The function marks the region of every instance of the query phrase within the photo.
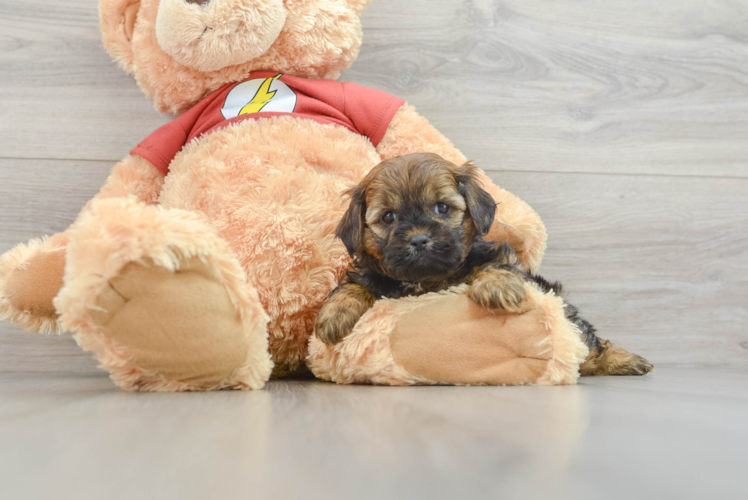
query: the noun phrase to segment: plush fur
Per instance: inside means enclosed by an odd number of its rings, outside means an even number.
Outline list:
[[[362,39],[360,13],[370,0],[285,0],[282,7],[285,17],[284,25],[269,48],[255,55],[248,46],[246,30],[207,29],[220,11],[226,13],[223,18],[236,18],[241,12],[241,21],[231,21],[245,26],[267,25],[262,11],[253,7],[258,0],[214,0],[205,7],[184,4],[179,0],[162,0],[166,8],[160,9],[161,0],[141,0],[130,38],[124,17],[125,10],[136,2],[129,0],[99,0],[100,17],[105,46],[124,69],[134,75],[140,87],[148,97],[153,99],[158,111],[181,113],[212,91],[231,81],[240,81],[252,71],[271,69],[277,72],[308,78],[338,78],[341,70],[349,66],[357,56]],[[198,31],[200,22],[206,25],[199,46],[178,46],[190,35],[177,28],[175,16],[187,15],[191,33]],[[210,64],[209,59],[218,54],[221,64],[232,63],[227,67],[202,69],[184,63]],[[178,56],[178,61],[164,49],[161,43]],[[265,39],[272,38],[273,29],[262,35]],[[274,5],[270,10],[276,17],[279,7]],[[164,16],[159,20],[159,13],[173,16],[167,21]],[[187,49],[198,49],[201,54],[189,53]],[[278,3],[264,0],[269,5]]]
[[[18,295],[25,292],[14,288],[14,274],[28,272],[31,262],[43,255],[64,250],[67,243],[67,236],[63,234],[33,240],[27,243],[18,245],[0,257],[0,318],[10,321],[27,330],[42,333],[61,331],[62,327],[59,319],[56,315],[50,316],[45,313],[39,313],[32,304],[26,304],[18,300]],[[50,308],[42,306],[46,310]],[[32,286],[28,283],[26,287]],[[15,286],[21,285],[18,282]]]
[[[203,390],[221,388],[258,388],[270,374],[271,356],[276,377],[304,368],[315,315],[352,261],[333,232],[346,207],[340,193],[361,180],[376,163],[397,154],[434,150],[447,158],[462,159],[461,153],[408,104],[399,109],[378,146],[344,128],[286,117],[248,120],[190,142],[172,162],[166,178],[145,159],[130,155],[115,167],[105,186],[84,208],[78,220],[65,233],[18,247],[0,259],[0,314],[27,328],[44,331],[62,327],[75,331],[80,344],[93,352],[118,385],[129,390]],[[257,56],[241,43],[257,35],[269,39],[275,28],[253,32],[251,26],[263,26],[261,10],[252,10],[255,0],[217,0],[166,5],[156,0],[100,0],[101,27],[106,47],[162,111],[183,112],[219,86],[246,78],[251,70],[266,69],[309,78],[333,78],[354,59],[361,43],[360,14],[368,0],[290,0],[283,2],[285,21],[273,43]],[[528,268],[537,268],[545,247],[545,228],[536,213],[519,199],[492,184],[481,171],[475,173],[498,204],[496,219],[487,236],[508,241]],[[243,346],[243,367],[217,381],[218,360],[203,373],[178,374],[179,357],[183,355],[183,365],[206,366],[199,345]],[[28,270],[38,273],[37,262],[57,263],[56,275],[64,275],[63,286],[53,304],[31,308],[18,297],[42,298],[29,293],[37,283],[20,275]],[[215,321],[224,329],[198,331],[181,317],[200,311],[201,297],[228,313]],[[206,25],[220,18],[227,22],[241,18],[236,31],[206,29],[200,44],[180,44],[200,20]],[[137,289],[138,275],[166,294],[147,296],[119,292],[122,284]],[[214,54],[224,54],[231,65],[215,70],[199,70]],[[66,259],[34,259],[66,247]],[[54,309],[62,318],[43,317],[34,312]],[[174,13],[189,17],[184,33]],[[160,321],[161,311],[171,311],[172,321]],[[270,10],[280,8],[278,1],[263,2]],[[202,264],[199,270],[191,265],[196,257]],[[152,364],[163,358],[163,370]],[[193,273],[185,282],[178,274]],[[238,63],[239,54],[252,58]],[[159,347],[147,348],[158,337]],[[153,325],[154,336],[143,335]]]
[[[238,2],[222,1],[186,3],[182,0],[161,0],[156,25],[156,35],[160,47],[178,62],[201,71],[216,71],[228,66],[239,64],[258,57],[268,50],[278,37],[286,21],[286,10],[282,0],[255,0],[251,2]]]
[[[232,388],[261,388],[270,375],[272,364],[267,347],[267,316],[259,304],[256,290],[246,282],[245,274],[227,244],[201,216],[194,212],[147,206],[133,197],[96,200],[71,232],[71,241],[68,245],[64,287],[55,300],[55,307],[60,313],[62,327],[76,332],[76,340],[83,348],[94,352],[102,367],[110,372],[115,383],[126,390],[175,391]],[[212,278],[225,287],[241,321],[245,342],[240,344],[246,351],[242,365],[229,377],[207,386],[191,384],[188,380],[171,379],[156,371],[143,369],[132,356],[127,345],[123,345],[106,333],[106,324],[96,317],[102,310],[99,299],[127,264],[138,262],[160,267],[172,272],[178,271],[190,258],[200,258],[212,272]],[[176,339],[172,349],[186,349],[186,339]]]
[[[425,323],[429,316],[429,305],[444,309],[454,308],[454,304],[467,293],[468,285],[459,285],[446,290],[397,299],[383,299],[376,302],[359,321],[351,334],[335,345],[326,344],[316,337],[311,338],[309,353],[309,367],[318,378],[343,384],[366,383],[384,385],[427,385],[444,384],[471,385],[488,383],[485,379],[453,379],[438,366],[431,366],[431,378],[412,373],[398,361],[397,343],[393,345],[391,337],[397,326],[406,316],[415,324]],[[544,293],[531,283],[526,283],[528,309],[536,312],[539,322],[537,327],[522,333],[534,335],[532,344],[520,349],[512,348],[506,359],[500,360],[501,352],[497,351],[496,360],[490,364],[505,364],[509,367],[504,377],[491,382],[497,384],[510,384],[567,385],[576,383],[579,376],[579,366],[589,353],[575,325],[566,319],[563,300],[552,292]],[[493,343],[521,319],[516,315],[506,317],[489,315],[482,318],[462,317],[461,322],[477,321],[483,324],[485,332],[480,338],[484,341],[484,349],[490,349]],[[543,368],[539,374],[517,380],[514,375],[524,363],[529,363],[542,359]],[[471,369],[484,370],[486,366],[471,366],[469,357],[465,361],[464,371]],[[459,348],[459,338],[443,347],[451,350]],[[427,343],[434,334],[426,332],[421,339]]]
[[[238,260],[245,268],[249,281],[255,284],[263,306],[270,316],[270,349],[276,364],[276,376],[291,372],[302,366],[315,316],[329,292],[342,277],[349,263],[349,258],[343,246],[335,238],[335,228],[345,209],[345,202],[339,194],[367,173],[380,159],[368,140],[339,127],[285,117],[249,120],[190,143],[173,162],[160,200],[163,207],[201,211],[214,224],[220,235],[228,241]]]

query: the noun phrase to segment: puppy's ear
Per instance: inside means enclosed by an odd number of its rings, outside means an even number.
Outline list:
[[[356,186],[347,192],[351,197],[351,202],[336,230],[336,236],[342,240],[351,258],[355,254],[361,252],[363,245],[364,219],[366,208],[365,190],[364,186]]]
[[[455,176],[457,183],[458,191],[465,198],[469,213],[478,232],[481,236],[488,233],[493,223],[496,210],[496,203],[493,197],[483,189],[478,178],[478,169],[470,160],[457,169]]]

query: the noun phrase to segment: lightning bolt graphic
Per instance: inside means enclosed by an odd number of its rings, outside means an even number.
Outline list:
[[[273,97],[277,91],[269,91],[270,86],[273,81],[279,79],[282,75],[282,73],[270,78],[266,78],[259,88],[255,95],[249,103],[241,109],[239,115],[255,113],[259,112]]]

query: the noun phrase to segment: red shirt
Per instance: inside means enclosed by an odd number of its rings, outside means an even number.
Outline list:
[[[254,72],[243,82],[228,84],[214,92],[178,118],[155,131],[130,152],[148,160],[164,174],[168,174],[170,162],[185,145],[195,138],[243,120],[275,116],[292,116],[316,121],[323,124],[336,124],[368,138],[376,148],[384,135],[394,115],[405,101],[380,91],[350,83],[342,83],[330,80],[314,80],[268,72]]]

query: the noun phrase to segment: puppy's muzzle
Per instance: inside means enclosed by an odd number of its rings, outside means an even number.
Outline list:
[[[414,250],[420,252],[425,251],[428,247],[431,242],[430,236],[426,234],[418,234],[411,237],[410,242],[410,247]]]

